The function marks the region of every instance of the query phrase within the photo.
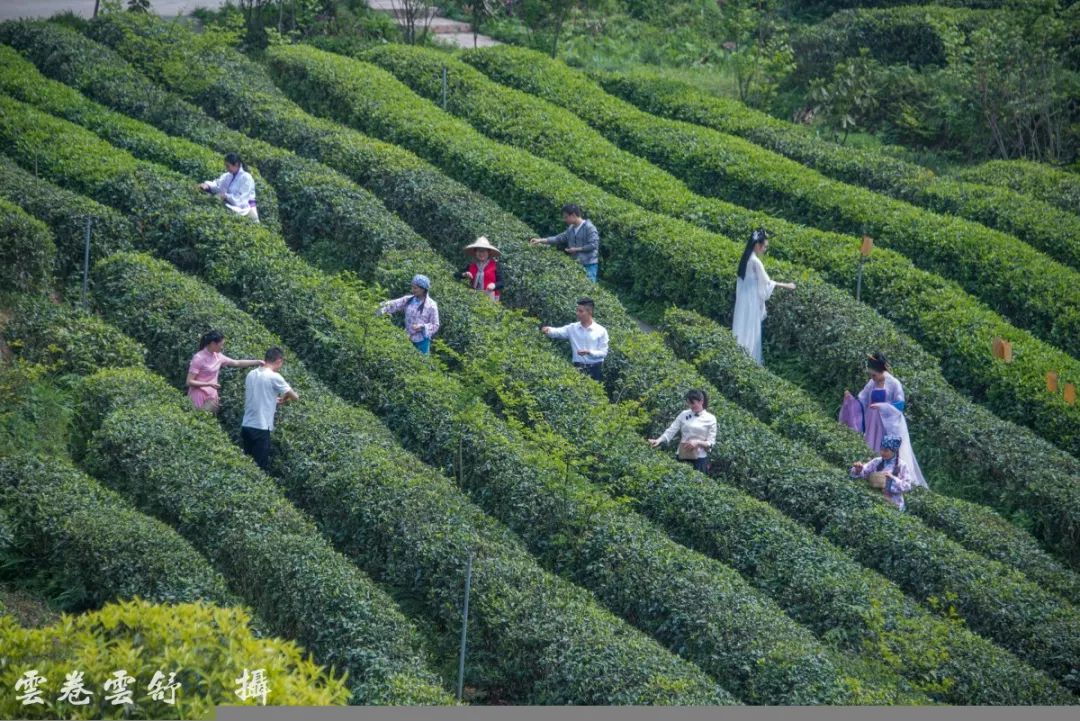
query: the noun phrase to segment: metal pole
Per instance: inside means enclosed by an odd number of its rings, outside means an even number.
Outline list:
[[[87,216],[84,233],[84,248],[83,271],[82,298],[82,304],[85,309],[87,306],[88,279],[91,239],[91,229],[92,219]]]
[[[863,266],[865,262],[865,257],[861,257],[859,263],[857,274],[857,281],[856,298],[857,302],[860,301],[861,295],[861,289],[863,270]]]
[[[471,590],[471,579],[474,554],[471,550],[467,560],[465,587],[462,620],[458,675],[457,700],[461,701],[463,693],[464,671],[467,640],[467,627],[469,603]]]
[[[448,77],[448,73],[447,68],[445,65],[442,69],[442,107],[445,111],[447,103]]]

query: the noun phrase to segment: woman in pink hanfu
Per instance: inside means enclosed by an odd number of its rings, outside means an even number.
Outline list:
[[[914,455],[904,413],[906,405],[903,386],[889,371],[889,363],[881,352],[868,356],[869,380],[856,398],[846,391],[839,417],[840,422],[863,434],[868,447],[875,452],[880,452],[882,439],[886,436],[893,436],[901,439],[899,457],[911,474],[913,483],[918,486],[928,487]]]
[[[241,368],[262,366],[264,362],[256,359],[244,360],[233,359],[223,354],[224,336],[221,331],[213,330],[203,335],[200,341],[198,352],[191,358],[186,383],[188,396],[196,408],[217,414],[220,409],[218,374],[221,367],[237,367]]]

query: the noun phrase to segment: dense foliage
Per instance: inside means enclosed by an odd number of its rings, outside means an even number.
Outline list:
[[[44,678],[41,705],[23,705],[14,690],[0,699],[0,714],[10,718],[140,718],[185,719],[212,718],[217,705],[257,705],[261,698],[240,699],[236,692],[242,672],[262,669],[269,688],[267,703],[278,705],[343,705],[349,692],[339,673],[315,665],[294,642],[256,636],[251,627],[249,615],[242,609],[216,607],[205,602],[162,605],[136,600],[109,604],[98,611],[77,616],[64,616],[54,625],[33,629],[20,628],[12,617],[0,616],[0,643],[5,651],[0,663],[0,682],[9,690],[31,669]],[[83,707],[57,701],[64,678],[79,670],[91,694]],[[129,688],[133,704],[114,705],[102,685],[122,669],[134,680]],[[154,699],[148,687],[156,678],[163,693]],[[179,684],[172,696],[171,684]]]

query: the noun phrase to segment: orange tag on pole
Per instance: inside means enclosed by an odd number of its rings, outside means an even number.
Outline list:
[[[1010,342],[998,337],[993,339],[992,346],[992,352],[995,357],[1008,363],[1012,361],[1012,347]]]
[[[868,235],[863,234],[862,239],[862,244],[860,250],[861,254],[865,257],[869,257],[873,248],[873,239]]]
[[[1049,370],[1046,374],[1046,386],[1049,393],[1056,393],[1058,389],[1058,373]]]
[[[1076,400],[1076,389],[1074,383],[1067,383],[1064,387],[1064,398],[1066,403],[1070,405],[1074,405]]]

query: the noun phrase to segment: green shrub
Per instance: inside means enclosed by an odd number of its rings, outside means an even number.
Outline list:
[[[56,251],[51,234],[47,227],[39,221],[29,216],[17,206],[0,199],[0,287],[5,292],[33,293],[41,295],[48,286],[50,274]]]
[[[879,546],[866,546],[837,522],[839,515],[856,512],[859,503],[844,489],[852,486],[845,476],[824,471],[813,485],[819,503],[805,505],[803,493],[795,493],[792,487],[807,483],[806,470],[785,469],[786,481],[760,479],[758,464],[771,457],[799,458],[777,439],[776,447],[769,455],[725,452],[725,458],[735,457],[747,465],[744,482],[755,494],[766,498],[817,529],[828,528],[842,544],[851,546],[861,561],[900,576],[904,585],[921,596],[933,594],[930,588],[937,583],[955,584],[966,600],[958,605],[975,627],[1000,639],[1013,635],[1010,645],[1035,663],[1047,664],[1048,655],[1025,648],[1029,634],[1044,635],[1050,622],[1058,628],[1043,639],[1058,649],[1049,653],[1058,665],[1055,673],[1064,679],[1070,675],[1069,647],[1080,643],[1069,630],[1072,609],[1061,611],[1049,595],[1036,602],[1047,614],[1021,631],[1017,617],[1003,623],[991,622],[988,616],[999,612],[998,603],[974,580],[980,576],[999,578],[1001,583],[1026,588],[1022,593],[1038,597],[1044,593],[1014,571],[992,564],[968,577],[945,570],[960,565],[980,566],[980,559],[938,538],[934,551],[924,556],[908,553],[884,560]],[[363,68],[362,64],[301,48],[274,48],[269,55],[284,85],[305,98],[306,103],[339,117],[349,118],[360,124],[391,128],[388,134],[428,148],[428,152],[445,157],[450,164],[464,160],[466,145],[473,151],[465,162],[490,168],[513,166],[512,155],[471,141],[452,121],[429,117],[418,126],[420,110],[396,106],[391,116],[375,108],[373,86],[377,81],[388,86],[396,82]],[[889,516],[882,505],[858,509],[868,523],[892,526],[894,537],[921,538],[927,534],[913,527],[903,528],[914,520],[907,516]],[[552,170],[540,178],[540,163],[529,169],[535,174],[530,181],[540,185]],[[423,133],[414,133],[405,126],[423,127]],[[354,83],[360,83],[364,89],[358,92]],[[482,146],[484,154],[474,152]]]
[[[728,700],[697,672],[597,607],[586,594],[541,571],[505,532],[466,501],[448,481],[395,445],[388,431],[365,411],[349,407],[320,387],[290,355],[285,373],[303,399],[280,414],[274,436],[276,455],[273,468],[296,501],[311,509],[329,537],[366,568],[412,598],[419,597],[438,622],[446,644],[456,640],[463,561],[470,548],[477,552],[471,608],[469,679],[526,703],[702,703]],[[208,325],[222,328],[231,347],[247,353],[280,341],[211,290],[160,263],[141,256],[120,255],[103,262],[101,304],[106,313],[137,336],[155,340],[155,364],[175,380],[184,376],[187,359],[167,352]],[[224,413],[231,427],[239,426],[243,391],[238,379],[223,383]],[[128,315],[123,309],[134,302],[148,310],[143,316]]]
[[[160,378],[139,370],[100,371],[86,380],[79,411],[80,421],[94,430],[86,454],[85,465],[142,509],[169,523],[211,560],[274,632],[294,637],[322,661],[347,672],[353,702],[377,704],[446,704],[451,700],[424,666],[418,636],[390,598],[320,537],[313,524],[284,499],[277,487],[225,438],[209,414],[189,413],[179,394]]]
[[[0,46],[0,89],[8,95],[89,128],[114,145],[128,150],[137,156],[172,166],[195,182],[218,177],[224,171],[222,155],[180,138],[176,138],[88,102],[75,91],[57,83],[36,83],[33,65],[9,47]],[[260,222],[275,230],[280,230],[275,190],[261,176],[257,167],[248,167],[256,182]],[[3,25],[4,33],[19,33],[20,23]],[[32,37],[37,27],[30,25],[22,37]]]
[[[127,220],[115,211],[79,195],[59,188],[22,169],[5,156],[0,156],[0,196],[19,206],[28,213],[42,220],[50,227],[56,247],[55,256],[55,276],[62,282],[77,283],[80,290],[84,251],[84,233],[86,218],[92,221],[92,238],[91,261],[119,250],[130,249],[134,230]]]
[[[501,47],[471,51],[464,56],[494,79],[541,95],[546,99],[568,107],[618,145],[649,160],[686,181],[692,189],[752,207],[767,208],[770,214],[840,232],[873,235],[879,244],[908,256],[919,267],[953,280],[994,309],[1045,340],[1075,355],[1080,349],[1080,313],[1077,302],[1080,275],[1014,238],[962,219],[939,215],[852,185],[843,184],[742,139],[703,127],[675,122],[647,114],[603,92],[583,74],[533,52],[518,48]],[[285,49],[271,53],[272,65],[280,68],[282,56],[300,57],[301,50]],[[736,237],[745,235],[747,224]]]
[[[345,683],[335,672],[316,665],[293,642],[256,637],[249,626],[249,616],[241,608],[221,608],[202,603],[159,605],[139,600],[107,605],[99,611],[76,616],[65,616],[54,625],[35,629],[20,628],[11,617],[0,617],[0,643],[6,651],[0,662],[0,682],[8,691],[0,702],[0,715],[10,718],[214,718],[216,705],[249,705],[261,703],[259,699],[241,700],[236,694],[237,680],[245,670],[264,669],[269,691],[266,702],[275,705],[326,706],[344,704],[349,696]],[[93,693],[87,706],[56,702],[66,675],[81,670],[87,689]],[[136,680],[131,686],[133,707],[109,703],[103,684],[121,669]],[[24,706],[12,689],[30,668],[46,679],[40,687],[45,704]],[[159,701],[152,698],[148,686],[160,671],[162,687],[179,682],[174,704],[167,703],[168,690]]]
[[[255,280],[265,274],[261,269],[255,269],[247,272],[252,272],[251,280],[242,282],[226,280],[228,274],[220,278],[219,282],[236,287],[245,286],[245,293],[252,293]],[[334,355],[329,355],[326,361],[328,367],[335,368],[335,372],[339,372],[344,373],[354,368],[356,362],[335,362]],[[233,261],[247,263],[262,262],[258,259],[266,254],[260,254],[242,253],[238,250]],[[255,307],[260,309],[260,312],[273,313],[269,308],[264,308],[264,303],[267,303],[266,297],[261,295],[253,299]],[[361,379],[360,381],[348,383],[349,393],[363,393],[365,385]],[[330,327],[334,327],[334,323],[315,323],[313,326],[324,329],[319,332],[325,332],[325,328]],[[308,332],[305,328],[312,321],[301,321],[298,327],[299,331]],[[321,353],[318,350],[323,341],[320,340],[311,346],[317,350],[312,352]],[[206,247],[219,247],[213,243],[207,243]],[[1030,693],[1031,687],[1029,683],[1026,687],[1029,690],[1024,693]],[[290,294],[286,293],[286,295],[297,297],[296,293]],[[298,297],[305,297],[305,293],[300,293]],[[302,312],[296,317],[302,318],[303,314]],[[216,266],[214,270],[220,270],[221,267]],[[413,356],[403,356],[406,360]],[[279,290],[273,290],[273,293],[279,293]],[[999,692],[1001,688],[996,688],[995,691]],[[341,380],[340,383],[345,383],[345,380]],[[288,317],[293,317],[292,312]],[[283,313],[280,317],[286,317]],[[410,351],[406,345],[406,350]],[[693,486],[699,486],[697,483]],[[264,292],[268,293],[269,289]],[[289,277],[287,273],[285,277]]]
[[[57,375],[68,373],[84,375],[103,367],[142,365],[146,354],[145,349],[92,314],[80,309],[43,300],[26,299],[14,306],[11,319],[3,326],[3,340],[24,362],[43,365],[50,373]]]
[[[11,571],[25,580],[37,575],[56,594],[66,610],[97,607],[110,600],[137,597],[160,603],[175,603],[202,600],[217,603],[235,602],[222,579],[187,541],[166,525],[134,510],[126,501],[71,466],[69,462],[59,456],[39,458],[26,453],[0,458],[0,505],[7,513],[15,539],[9,551],[20,561]]]
[[[1074,454],[1080,451],[1080,410],[1067,405],[1061,396],[1045,392],[1045,373],[1050,370],[1080,379],[1080,363],[1008,322],[951,283],[919,269],[901,255],[879,247],[864,268],[863,298],[943,360],[948,379],[978,399],[985,400],[1002,416],[1025,425]],[[598,148],[606,146],[594,132],[568,121],[557,126],[534,109],[532,115],[519,109],[509,130],[520,142],[527,136],[530,148],[625,196],[741,239],[752,226],[765,225],[777,235],[772,251],[793,263],[818,269],[834,285],[853,293],[855,268],[860,258],[856,239],[805,228],[717,201],[701,200],[641,160],[619,156],[613,148],[605,153]],[[619,143],[656,142],[675,133],[686,142],[666,146],[674,152],[706,142],[685,137],[696,132],[691,126],[652,117],[606,94],[581,74],[555,62],[501,49],[496,53],[466,54],[467,58],[495,78],[513,84],[583,114]],[[1004,337],[1025,349],[1014,365],[993,361],[990,351],[993,338]],[[397,63],[394,71],[409,75],[420,62],[412,58],[408,64]],[[471,95],[466,105],[473,116],[484,103]],[[956,327],[968,328],[964,343],[956,343]],[[1015,294],[1015,285],[998,286],[998,294]],[[562,150],[569,145],[591,149],[569,154]],[[699,243],[714,245],[716,240],[701,238]],[[1075,289],[1068,289],[1062,299],[1076,295]],[[999,256],[1000,261],[1013,265],[1013,259]],[[499,116],[491,115],[491,123],[500,124]],[[669,233],[686,232],[671,226]],[[485,88],[484,96],[495,93]]]
[[[831,463],[846,468],[854,460],[868,455],[862,436],[824,415],[816,402],[800,388],[758,366],[736,342],[731,330],[693,312],[670,309],[664,316],[662,329],[670,345],[680,357],[692,363],[719,389],[779,433],[805,444]],[[1075,603],[1080,603],[1080,576],[1065,568],[1042,549],[1031,536],[984,507],[937,493],[915,493],[908,497],[908,510],[929,525],[943,531],[969,549],[1016,568],[1048,590],[1058,593]]]
[[[1080,179],[1074,174],[1043,163],[1015,159],[1011,160],[995,160],[955,172],[953,177],[963,181],[1008,188],[1027,197],[1050,203],[1072,214],[1080,213]],[[1066,235],[1067,229],[1061,228],[1059,232]]]
[[[791,80],[805,84],[814,78],[830,75],[838,62],[858,54],[861,48],[869,48],[872,58],[885,65],[908,64],[915,68],[946,65],[948,61],[946,44],[950,33],[959,33],[965,36],[970,32],[983,26],[994,13],[969,7],[941,7],[916,3],[899,7],[863,7],[839,10],[820,23],[799,27],[791,36],[797,70]]]
[[[484,484],[485,506],[496,502],[494,481],[509,485],[500,506],[523,516],[522,522],[512,524],[517,531],[531,527],[546,544],[542,551],[570,557],[556,564],[562,566],[582,553],[585,539],[619,538],[620,566],[632,560],[626,556],[627,530],[616,533],[602,504],[573,525],[571,532],[553,533],[550,524],[562,522],[547,506],[535,507],[545,496],[537,496],[536,481],[545,477],[558,488],[577,476],[564,477],[565,466],[547,450],[522,457],[511,430],[458,409],[463,391],[452,392],[446,381],[426,370],[426,361],[400,340],[396,331],[380,343],[379,332],[390,327],[368,319],[374,307],[343,287],[323,281],[269,243],[262,230],[241,224],[229,231],[209,222],[174,220],[182,215],[172,212],[171,235],[161,237],[162,246],[177,247],[189,244],[209,254],[201,262],[216,285],[243,297],[246,305],[285,329],[285,336],[307,348],[305,355],[321,367],[341,391],[387,411],[387,418],[409,446],[422,452],[427,459],[447,467],[456,462],[471,470],[465,477]],[[672,568],[666,574],[637,572],[638,582],[603,586],[607,603],[633,603],[641,614],[649,607],[641,607],[642,579],[653,577],[666,579],[660,590],[671,593]],[[667,558],[656,551],[641,558],[654,564]],[[612,565],[610,561],[586,565],[590,574]],[[552,494],[552,502],[563,505],[568,491]],[[582,528],[597,528],[566,549],[563,545],[582,536]],[[522,496],[533,499],[529,506],[522,505]],[[457,413],[465,413],[465,420],[454,420]],[[688,608],[684,602],[669,607]],[[135,198],[132,209],[140,206]]]
[[[336,163],[358,181],[368,184],[394,210],[426,233],[444,254],[457,258],[458,249],[472,240],[478,230],[487,234],[504,248],[515,243],[517,249],[502,261],[511,280],[505,300],[535,309],[558,297],[575,297],[600,290],[583,284],[570,260],[526,246],[522,241],[536,233],[490,203],[395,147],[377,143],[287,109],[288,101],[279,96],[271,103],[264,93],[275,90],[259,79],[259,68],[238,57],[229,57],[230,63],[244,67],[244,82],[236,82],[231,75],[218,77],[203,95],[232,122],[273,139],[305,148],[311,153],[337,159]],[[303,227],[292,238],[324,263],[360,270],[373,260],[370,247],[357,243],[315,245],[304,237]],[[374,238],[365,226],[352,228],[351,222],[371,219],[374,213],[343,211],[347,204],[312,204],[312,226],[340,228],[345,237]],[[937,461],[955,473],[957,462],[970,473],[973,458],[950,451]],[[989,470],[1003,471],[1018,454],[994,456]],[[247,112],[233,112],[235,108],[252,106],[275,108],[253,121]],[[394,229],[395,239],[386,242],[400,244],[406,233]],[[160,92],[157,105],[167,106],[171,96]],[[630,318],[622,318],[625,329],[637,329]],[[609,314],[618,302],[613,298],[604,304]],[[1024,478],[1038,472],[1038,465],[1025,470]],[[330,218],[319,214],[326,211],[339,211]],[[984,449],[976,459],[993,456]],[[546,320],[556,322],[560,317],[553,315]],[[287,190],[281,200],[289,204]],[[281,183],[284,190],[296,184]],[[113,58],[113,67],[123,61]],[[323,170],[327,178],[334,173]]]
[[[290,76],[282,81],[300,93],[319,91],[308,103],[375,128],[425,151],[452,172],[504,201],[509,209],[531,214],[544,207],[553,210],[567,197],[577,197],[606,228],[606,246],[627,249],[608,258],[607,272],[642,297],[685,299],[689,306],[726,314],[733,282],[734,246],[703,254],[696,231],[681,225],[660,230],[656,218],[567,177],[565,171],[512,150],[475,139],[475,134],[461,124],[413,104],[413,118],[398,106],[355,105],[362,95],[353,92],[353,82],[362,84],[364,100],[373,98],[376,80],[403,95],[397,82],[362,64],[299,48],[272,51],[273,58]],[[858,306],[829,299],[832,291],[805,277],[798,293],[783,295],[774,305],[774,323],[784,323],[786,331],[799,333],[799,343],[815,343],[819,338],[799,328],[809,321],[828,325],[831,337],[844,328],[843,346],[819,348],[816,354],[842,352],[847,360],[815,369],[820,373],[840,375],[844,384],[861,375],[866,351],[859,339],[872,337],[891,354],[900,375],[916,390],[922,375],[932,379],[935,372],[933,361],[889,326],[857,310]],[[1025,503],[1024,507],[1040,515],[1037,530],[1068,555],[1079,539],[1080,513],[1080,499],[1062,502],[1076,493],[1070,470],[1078,467],[1076,459],[1061,453],[1063,464],[1049,473],[1035,471],[1040,481],[1033,483],[1031,474],[1011,478],[1011,483],[1022,482],[1021,493],[1045,494],[1046,503]],[[1017,439],[1046,453],[1053,451],[1028,435]],[[858,321],[845,326],[835,324],[834,317],[857,314]],[[924,402],[936,402],[944,384],[934,384]],[[352,69],[327,75],[321,73],[342,65]],[[1008,426],[1008,432],[1015,437],[1019,430]],[[322,105],[333,97],[333,108]],[[905,363],[919,372],[906,372]],[[989,418],[974,416],[985,425]],[[721,250],[731,253],[727,258],[720,257]],[[798,305],[798,313],[785,311]],[[685,259],[695,258],[692,267]],[[874,332],[863,333],[871,325]]]
[[[954,214],[1012,234],[1075,269],[1080,269],[1080,226],[1070,207],[1053,207],[1053,194],[1037,195],[1043,203],[1018,193],[1019,187],[990,187],[989,178],[962,174],[942,178],[926,168],[871,149],[841,145],[820,137],[808,128],[777,119],[730,99],[716,96],[645,70],[623,74],[595,73],[591,76],[608,92],[634,104],[645,111],[676,120],[699,124],[745,139],[816,170],[828,177],[855,185],[860,185],[941,213]]]

